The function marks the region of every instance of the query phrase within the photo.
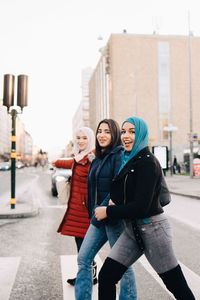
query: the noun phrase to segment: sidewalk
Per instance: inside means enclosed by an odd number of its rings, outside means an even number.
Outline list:
[[[185,196],[197,199],[200,199],[200,178],[197,178],[195,177],[191,179],[189,176],[179,175],[171,175],[173,176],[167,175],[165,178],[169,189],[172,194],[182,195]]]
[[[0,219],[7,219],[20,218],[33,217],[39,214],[39,208],[35,201],[30,196],[27,192],[23,193],[23,194],[16,198],[16,202],[15,207],[14,209],[11,209],[10,200],[10,195],[11,194],[7,193],[3,195],[0,195]]]
[[[191,179],[189,176],[177,175],[170,176],[168,173],[165,178],[170,191],[173,194],[181,195],[197,199],[200,199],[200,178],[195,178]],[[22,195],[19,201],[19,198],[16,202],[15,209],[10,209],[9,197],[7,198],[8,200],[6,205],[4,201],[4,205],[1,200],[0,202],[0,219],[21,218],[29,217],[33,217],[39,214],[39,207],[38,207],[34,204],[34,201],[30,201],[30,198],[26,196],[25,194],[23,198]]]
[[[10,204],[3,207],[0,207],[0,219],[6,219],[21,218],[32,217],[38,215],[39,211],[39,208],[37,207],[30,206],[29,204],[23,203],[16,203],[15,208],[13,209],[10,208]]]

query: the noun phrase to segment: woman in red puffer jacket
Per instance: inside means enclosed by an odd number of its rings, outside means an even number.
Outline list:
[[[95,147],[95,140],[93,131],[87,127],[80,127],[76,134],[76,137],[74,143],[74,158],[66,159],[67,160],[59,159],[54,164],[55,167],[60,168],[72,169],[72,176],[70,182],[70,191],[69,195],[67,208],[65,212],[64,216],[59,226],[57,231],[63,235],[74,236],[78,252],[81,246],[84,237],[90,224],[90,220],[88,214],[87,204],[88,200],[87,187],[87,179],[89,170],[92,160],[94,156],[93,152]],[[74,285],[76,278],[66,280],[69,284]],[[98,282],[95,275],[94,283]]]

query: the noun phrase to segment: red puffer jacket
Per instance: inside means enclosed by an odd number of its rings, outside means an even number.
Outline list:
[[[54,165],[58,168],[72,169],[72,175],[70,183],[70,193],[68,201],[68,206],[65,213],[62,221],[58,228],[57,232],[59,232],[64,235],[66,235],[85,238],[84,237],[90,224],[90,220],[88,215],[87,204],[88,200],[87,191],[87,179],[89,170],[91,163],[88,159],[88,155],[87,155],[77,163],[75,159],[61,160],[57,160]]]

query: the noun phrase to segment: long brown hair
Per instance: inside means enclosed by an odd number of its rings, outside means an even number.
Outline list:
[[[96,155],[97,158],[101,158],[103,157],[116,147],[120,145],[121,145],[121,131],[119,125],[115,120],[111,119],[104,119],[99,122],[99,123],[96,130],[96,136],[95,134],[96,140],[96,145],[95,149]],[[97,139],[98,130],[100,126],[102,123],[106,123],[108,126],[110,130],[111,134],[111,143],[106,147],[104,152],[102,152],[102,148],[99,144],[98,140]]]

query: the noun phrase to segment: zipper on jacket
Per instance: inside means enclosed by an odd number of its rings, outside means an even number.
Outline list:
[[[124,204],[126,204],[126,186],[128,175],[128,173],[127,173],[124,180]]]

